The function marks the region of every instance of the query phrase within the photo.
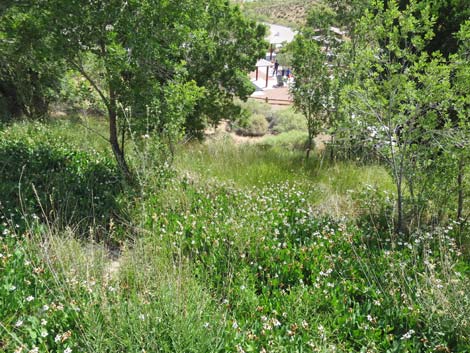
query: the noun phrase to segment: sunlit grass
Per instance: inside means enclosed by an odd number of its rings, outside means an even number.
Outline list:
[[[370,185],[377,189],[385,191],[393,191],[393,181],[383,166],[375,165],[363,165],[352,162],[333,162],[319,154],[315,154],[307,161],[303,152],[278,148],[272,148],[261,145],[251,144],[235,145],[228,137],[218,141],[211,141],[205,144],[195,143],[184,146],[179,152],[176,162],[176,167],[181,171],[195,173],[200,177],[210,179],[214,178],[226,182],[231,182],[240,187],[260,186],[281,183],[286,181],[300,184],[303,189],[313,190],[311,202],[318,205],[323,209],[337,210],[333,213],[339,215],[342,211],[346,214],[354,214],[355,210],[351,198],[351,193],[358,192]]]

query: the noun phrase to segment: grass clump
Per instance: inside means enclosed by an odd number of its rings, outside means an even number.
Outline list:
[[[305,155],[303,151],[285,149],[276,144],[274,149],[264,143],[267,141],[281,139],[283,134],[277,136],[264,139],[260,145],[235,145],[229,140],[215,141],[208,144],[195,144],[187,146],[180,153],[176,162],[177,169],[188,171],[192,174],[204,179],[214,179],[232,183],[241,188],[288,182],[295,182],[302,186],[303,190],[309,189],[314,191],[310,196],[310,202],[318,209],[334,217],[351,216],[362,212],[353,200],[354,194],[360,193],[368,184],[386,191],[394,190],[391,179],[384,168],[376,165],[365,166],[350,162],[331,162],[320,155],[313,155],[309,160],[305,160]]]

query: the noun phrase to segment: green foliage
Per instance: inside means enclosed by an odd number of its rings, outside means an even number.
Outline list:
[[[206,6],[205,2],[201,2],[199,11],[205,15],[197,29],[197,35],[191,37],[190,47],[187,52],[183,54],[189,77],[196,81],[197,85],[205,88],[205,96],[199,100],[196,110],[187,120],[186,125],[187,132],[194,135],[200,134],[205,126],[201,122],[201,118],[207,119],[207,124],[215,125],[222,119],[236,118],[237,110],[233,103],[233,98],[238,97],[245,101],[253,93],[254,88],[246,74],[253,70],[257,59],[264,56],[267,44],[264,40],[266,30],[265,26],[258,24],[242,15],[238,7],[230,6],[228,1],[218,0],[212,0],[210,6]]]
[[[305,142],[305,133],[298,133],[293,132],[262,139],[258,144],[237,146],[227,140],[223,140],[205,145],[189,145],[179,154],[175,164],[179,170],[195,173],[204,180],[211,180],[215,178],[222,181],[233,183],[239,187],[248,188],[253,185],[262,186],[279,183],[286,181],[297,183],[307,190],[315,190],[314,197],[310,201],[314,204],[321,204],[330,216],[333,212],[339,217],[349,214],[354,213],[354,206],[347,202],[350,190],[360,191],[366,184],[375,185],[381,190],[392,191],[393,185],[389,176],[381,166],[362,166],[351,163],[331,163],[327,160],[323,160],[321,155],[314,155],[307,162],[304,157],[304,153],[298,150],[290,150],[278,145],[278,141],[282,141],[284,137],[295,139],[295,143]],[[274,139],[272,148],[267,148]]]
[[[320,131],[320,129],[328,124],[330,104],[330,91],[331,81],[327,65],[326,66],[327,58],[326,53],[321,49],[318,43],[312,40],[313,32],[309,30],[305,30],[302,34],[296,36],[292,46],[293,54],[293,58],[292,65],[296,79],[291,91],[294,101],[294,106],[305,116],[307,123],[308,138],[307,151],[307,158],[313,146],[313,139]]]
[[[72,70],[68,70],[63,76],[61,80],[61,90],[60,88],[58,103],[60,104],[60,108],[64,108],[64,110],[71,112],[79,112],[97,114],[105,116],[106,108],[98,94],[93,88],[87,80],[83,78],[80,74]]]
[[[378,241],[375,236],[356,227],[317,218],[307,205],[313,190],[304,191],[289,183],[273,184],[241,190],[230,186],[199,182],[193,179],[185,179],[168,190],[170,194],[163,206],[154,212],[159,215],[147,226],[171,243],[174,254],[182,254],[192,261],[195,274],[215,292],[216,297],[227,304],[231,327],[225,327],[233,338],[230,342],[233,350],[238,349],[260,351],[265,347],[297,350],[301,347],[334,347],[340,352],[359,351],[366,347],[384,351],[428,351],[439,345],[463,353],[468,346],[468,325],[464,320],[454,324],[458,329],[438,325],[422,313],[432,309],[434,305],[444,305],[426,284],[427,272],[433,265],[439,268],[432,283],[441,283],[443,291],[451,290],[451,285],[444,285],[445,271],[453,266],[465,266],[458,256],[454,257],[455,245],[449,238],[439,245],[438,234],[413,236],[413,243],[397,243],[385,235],[379,247],[373,246]],[[428,249],[434,249],[447,257],[446,261],[440,261],[439,255],[422,260]],[[463,288],[467,280],[452,272],[447,275],[455,281],[456,287]],[[467,296],[453,299],[468,313]],[[446,326],[444,316],[453,314],[446,310],[440,322]],[[446,327],[443,335],[434,329]],[[421,299],[423,295],[432,295],[425,300]]]
[[[386,6],[381,2],[375,2],[375,12],[369,12],[362,20],[359,26],[363,41],[357,46],[355,60],[352,67],[355,81],[343,90],[343,103],[348,114],[352,117],[350,127],[362,134],[369,131],[366,143],[372,145],[390,167],[396,186],[397,203],[396,208],[397,216],[396,227],[398,231],[405,231],[404,210],[404,197],[405,182],[409,188],[411,203],[417,196],[417,186],[426,185],[425,176],[419,174],[426,170],[426,164],[433,160],[441,148],[443,131],[439,129],[449,126],[450,84],[449,80],[450,74],[449,67],[438,53],[430,56],[424,51],[426,45],[433,36],[433,21],[430,16],[428,7],[422,9],[413,3],[401,11],[396,1],[389,1]],[[373,27],[375,31],[369,31]]]
[[[133,179],[125,158],[125,137],[134,130],[140,133],[154,131],[171,144],[175,137],[182,137],[185,127],[188,133],[201,133],[204,121],[216,123],[234,108],[232,102],[234,95],[246,99],[254,90],[246,75],[263,52],[266,44],[263,40],[265,27],[245,18],[238,8],[223,0],[178,2],[179,4],[156,0],[121,3],[113,1],[103,2],[64,1],[60,0],[38,2],[25,0],[23,6],[8,5],[0,31],[3,43],[15,45],[6,46],[4,57],[17,50],[18,56],[12,58],[10,66],[2,65],[2,71],[9,71],[5,75],[23,71],[13,65],[22,62],[21,58],[33,58],[24,65],[25,81],[34,87],[28,88],[20,85],[19,78],[14,77],[1,86],[2,95],[12,100],[24,110],[24,102],[17,103],[19,97],[31,91],[27,105],[47,113],[47,102],[36,99],[46,97],[41,90],[51,87],[39,79],[59,81],[58,64],[65,62],[69,68],[80,74],[83,80],[72,76],[63,80],[62,100],[76,106],[90,105],[106,111],[109,121],[110,133],[109,140],[118,165],[128,180]],[[10,88],[9,83],[19,84],[19,88]],[[75,18],[77,13],[81,14],[80,19]]]
[[[236,133],[241,135],[248,136],[261,136],[265,135],[268,131],[268,123],[265,116],[262,114],[254,114],[249,116],[247,120],[242,123],[241,126],[234,128],[236,129]]]
[[[20,233],[13,225],[7,227],[3,215],[0,227],[0,343],[0,349],[5,352],[45,351],[63,351],[69,348],[74,350],[78,348],[77,344],[79,328],[77,322],[80,314],[78,306],[72,302],[64,290],[55,286],[54,274],[47,269],[46,265],[38,255],[38,251],[31,244],[26,234]],[[35,227],[31,233],[41,234],[41,227]]]
[[[3,106],[1,118],[7,122],[24,114],[30,118],[44,118],[48,112],[49,104],[56,99],[59,88],[59,78],[63,71],[63,62],[54,56],[50,46],[49,35],[45,33],[43,24],[36,18],[34,7],[28,8],[17,2],[6,4],[0,14],[0,96]]]
[[[83,231],[91,224],[106,226],[118,213],[118,207],[116,199],[120,191],[120,180],[114,164],[110,160],[95,153],[80,152],[62,141],[31,139],[9,137],[7,132],[3,132],[0,144],[1,195],[0,200],[2,215],[12,215],[18,220],[21,215],[28,217],[32,215],[56,224],[58,227],[77,226]]]
[[[271,105],[267,103],[253,99],[251,99],[244,102],[242,101],[237,102],[237,103],[242,109],[242,111],[245,111],[247,115],[251,115],[260,114],[264,115],[268,121],[272,121],[273,110]]]
[[[98,244],[92,247],[79,243],[71,237],[64,238],[52,233],[47,238],[50,247],[41,252],[44,256],[54,259],[50,264],[50,268],[57,275],[57,286],[65,287],[80,311],[80,332],[74,332],[83,352],[141,351],[154,352],[219,352],[226,336],[222,333],[226,324],[216,304],[202,285],[193,278],[182,258],[178,259],[170,258],[165,248],[155,239],[144,239],[136,240],[131,248],[124,248],[117,261],[111,261],[106,257],[107,250]]]
[[[283,133],[293,131],[300,131],[307,132],[307,125],[304,115],[296,113],[293,109],[289,108],[286,109],[278,110],[273,112],[273,117],[270,126],[271,130],[276,133]]]
[[[290,150],[304,151],[307,143],[308,135],[306,131],[302,131],[294,129],[287,132],[283,132],[277,135],[273,136],[269,136],[264,139],[260,144],[264,146],[274,147],[274,148],[278,147],[283,149]]]

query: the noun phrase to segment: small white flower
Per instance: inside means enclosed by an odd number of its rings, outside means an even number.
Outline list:
[[[22,320],[18,320],[15,324],[15,327],[21,327],[23,325],[23,321]]]
[[[66,348],[64,351],[64,353],[71,353],[72,351],[72,349],[70,348]]]
[[[57,343],[61,341],[62,337],[60,334],[57,334],[54,339],[55,342]]]
[[[42,308],[43,310],[44,311],[48,311],[49,309],[49,307],[46,303],[45,306],[44,304]]]
[[[232,325],[232,328],[237,329],[239,327],[237,322],[235,320]]]
[[[401,339],[402,340],[410,339],[411,337],[415,332],[414,330],[410,330],[402,336]]]
[[[41,333],[41,337],[45,338],[46,337],[48,336],[48,332],[46,331],[42,331]]]
[[[139,317],[140,320],[144,321],[145,319],[145,315],[144,314],[140,314]]]
[[[47,325],[47,320],[43,319],[41,321],[41,325],[43,326]]]
[[[34,298],[33,296],[28,296],[26,299],[26,301],[30,302],[35,299]]]

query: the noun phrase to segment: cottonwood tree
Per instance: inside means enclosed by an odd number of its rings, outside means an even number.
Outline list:
[[[354,75],[354,82],[344,88],[343,95],[343,106],[351,118],[351,128],[358,132],[369,131],[368,143],[377,151],[390,168],[396,189],[396,217],[395,228],[398,233],[405,232],[404,204],[405,200],[405,186],[408,186],[408,194],[413,194],[415,167],[426,149],[435,151],[434,147],[439,138],[438,128],[447,123],[450,92],[449,69],[439,52],[429,55],[424,49],[426,45],[433,37],[433,23],[429,7],[418,6],[413,0],[405,9],[401,10],[397,1],[389,0],[386,7],[383,1],[374,1],[372,11],[367,11],[360,23],[358,29],[363,40],[358,45],[354,63],[351,68]]]
[[[264,28],[246,20],[226,2],[221,0],[204,1],[200,0],[165,1],[157,0],[126,1],[114,0],[99,1],[95,0],[42,0],[34,1],[30,0],[28,8],[34,11],[34,17],[41,25],[42,34],[47,34],[50,44],[50,55],[61,58],[84,77],[98,94],[106,108],[109,124],[109,142],[120,169],[131,180],[131,174],[124,154],[125,128],[153,130],[171,139],[180,136],[187,118],[216,97],[222,107],[232,95],[240,94],[243,98],[250,91],[241,72],[255,63],[263,42]],[[177,92],[178,102],[171,97]],[[124,123],[125,118],[132,121]]]
[[[329,118],[330,92],[331,82],[326,53],[317,42],[313,40],[314,32],[306,28],[303,33],[297,35],[291,46],[292,52],[292,65],[294,73],[295,81],[290,91],[293,97],[295,108],[304,115],[307,121],[308,135],[306,150],[306,156],[308,160],[311,151],[314,146],[314,138],[328,122]]]

